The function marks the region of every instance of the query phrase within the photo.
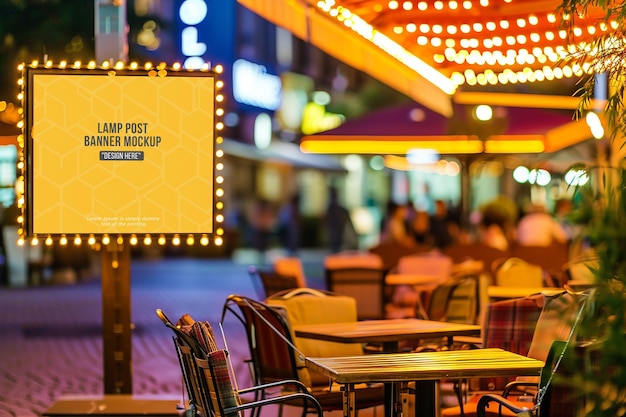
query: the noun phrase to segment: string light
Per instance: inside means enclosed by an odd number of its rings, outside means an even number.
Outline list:
[[[430,7],[428,2],[411,2],[411,13],[402,24],[389,25],[389,32],[402,37],[403,44],[396,43],[394,39],[381,35],[385,28],[376,27],[334,0],[321,0],[316,3],[319,10],[336,19],[405,65],[421,74],[444,91],[454,91],[463,84],[529,82],[541,81],[555,77],[539,67],[545,63],[559,65],[571,47],[585,47],[584,37],[604,31],[617,29],[616,20],[604,21],[591,14],[578,17],[577,24],[570,31],[560,28],[560,21],[567,20],[569,16],[559,16],[550,11],[535,11],[524,16],[508,16],[497,21],[485,19],[474,22],[459,22],[462,17],[449,13],[461,6],[455,1],[434,1]],[[430,59],[434,65],[441,65],[442,71],[449,71],[449,85],[432,72],[438,72],[436,68],[428,68],[429,60],[421,61],[408,42],[412,35],[416,47],[421,45],[420,51],[430,51]],[[523,45],[531,44],[558,49],[557,53],[529,54]],[[464,0],[461,5],[465,10],[491,7],[488,0]],[[401,4],[391,0],[386,6],[391,14],[400,14],[407,9],[406,2]],[[459,77],[460,70],[454,70],[454,66],[469,66],[475,71],[476,77]],[[496,57],[504,43],[508,45],[512,53],[507,52],[504,59]],[[568,70],[558,74],[566,78],[580,76],[581,72]],[[569,33],[576,39],[577,44],[567,44]],[[445,25],[436,23],[436,16],[440,16]],[[447,37],[444,43],[439,35],[445,32]],[[422,20],[419,13],[428,13]],[[492,74],[487,73],[488,68],[494,70]],[[497,65],[507,68],[493,69]],[[514,71],[504,75],[506,69]],[[543,75],[537,75],[535,71],[542,71]]]

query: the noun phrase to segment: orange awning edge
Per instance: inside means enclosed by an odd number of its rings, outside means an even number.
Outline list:
[[[390,87],[420,103],[432,110],[447,117],[452,116],[453,111],[451,97],[417,72],[352,31],[330,20],[316,11],[313,7],[305,8],[302,3],[291,0],[237,0],[240,4],[274,24],[288,30],[295,36],[308,42],[344,63],[377,79]]]

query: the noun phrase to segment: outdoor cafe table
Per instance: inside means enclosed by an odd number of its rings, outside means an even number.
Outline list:
[[[417,417],[436,417],[438,408],[436,386],[437,380],[505,376],[538,376],[543,365],[541,361],[500,349],[490,348],[465,350],[410,353],[377,354],[343,357],[328,357],[324,358],[306,357],[306,367],[322,373],[337,383],[343,385],[343,417],[355,417],[355,400],[354,385],[362,383],[385,383],[389,385],[405,384],[415,380],[415,413]],[[395,397],[385,401],[385,408],[392,404],[394,409],[398,409]]]
[[[404,319],[370,320],[322,324],[295,325],[293,329],[296,337],[343,343],[382,343],[383,352],[388,353],[398,352],[400,341],[406,340],[430,339],[447,337],[450,345],[455,336],[470,336],[475,337],[480,336],[481,327],[477,325],[464,324],[416,319]]]
[[[410,318],[405,319],[369,320],[321,324],[297,325],[293,327],[296,337],[306,338],[341,343],[382,343],[382,350],[386,353],[394,353],[399,351],[400,340],[411,340],[441,338],[448,337],[448,345],[452,344],[453,338],[457,336],[465,336],[476,337],[480,335],[481,326]],[[385,384],[385,417],[391,417],[392,404],[395,396],[392,384]]]

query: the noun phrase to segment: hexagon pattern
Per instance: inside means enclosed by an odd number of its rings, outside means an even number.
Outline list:
[[[78,74],[66,73],[34,74],[32,90],[32,192],[26,201],[33,206],[33,232],[37,234],[142,233],[211,233],[213,225],[214,165],[214,113],[215,79],[211,76],[181,76],[152,77],[136,75],[119,75],[114,76]],[[143,160],[125,160],[130,154],[124,152],[143,152]],[[101,151],[109,152],[106,160],[101,159]]]

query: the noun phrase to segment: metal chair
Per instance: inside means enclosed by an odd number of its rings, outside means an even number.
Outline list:
[[[499,347],[546,362],[550,360],[550,351],[555,340],[570,341],[573,346],[576,342],[576,327],[584,315],[586,302],[589,292],[574,293],[564,291],[557,293],[538,294],[523,299],[502,301],[491,304],[487,311],[483,337],[483,347]],[[524,382],[516,387],[524,386],[526,395],[525,400],[532,399],[532,395],[541,387],[541,381],[536,379],[520,378],[515,379],[503,378],[480,378],[478,387],[472,387],[476,392],[467,403],[442,410],[442,417],[465,417],[476,416],[478,412],[478,400],[482,392],[489,391],[493,392],[503,387],[508,396],[515,383]],[[490,416],[495,415],[489,411]]]
[[[563,269],[564,265],[568,263],[569,257],[569,244],[554,242],[548,246],[539,246],[513,245],[511,251],[511,256],[525,260],[527,262],[540,266],[550,280],[549,285],[554,286],[561,286],[566,283],[566,276]]]
[[[493,266],[493,272],[495,284],[499,286],[526,287],[541,287],[546,286],[545,273],[541,266],[530,263],[520,258],[514,257],[510,257],[500,263],[496,262]]]
[[[492,247],[481,242],[473,242],[471,243],[456,243],[445,248],[443,251],[447,256],[450,256],[455,264],[461,263],[469,259],[483,262],[484,271],[492,275],[491,266],[496,260],[510,258],[510,252]]]
[[[338,386],[331,386],[327,377],[324,384],[316,384],[312,382],[311,375],[305,365],[304,356],[297,348],[294,341],[293,332],[286,317],[286,311],[282,307],[270,305],[239,295],[230,295],[225,302],[222,315],[222,323],[229,312],[245,326],[253,367],[253,377],[256,384],[265,384],[285,379],[294,379],[302,382],[319,402],[324,411],[334,411],[343,409],[343,398]],[[374,386],[356,386],[356,409],[364,409],[384,404],[384,391],[382,385]],[[307,407],[303,407],[303,415],[308,411]],[[260,398],[264,398],[265,392],[261,392]]]
[[[482,395],[478,400],[476,405],[477,417],[519,416],[523,414],[528,416],[539,415],[543,417],[576,417],[584,414],[586,402],[586,392],[574,383],[577,374],[597,371],[601,353],[601,343],[579,342],[555,340],[552,344],[542,370],[537,395],[518,397],[516,401],[511,398],[512,394],[516,389],[536,385],[536,383],[521,381],[516,381],[509,384],[501,395],[491,394]],[[530,398],[532,401],[519,401],[524,398]]]
[[[187,320],[174,325],[161,310],[157,309],[156,314],[163,323],[174,332],[174,344],[189,397],[190,409],[194,417],[244,417],[244,410],[252,410],[253,415],[260,412],[261,407],[271,404],[298,403],[303,404],[307,410],[316,412],[318,417],[323,417],[323,412],[319,403],[298,380],[277,380],[269,384],[240,389],[233,384],[226,350],[218,349],[209,322],[195,322],[186,315]],[[282,395],[269,398],[265,397],[261,399],[256,398],[252,401],[242,401],[242,395],[264,392],[277,387],[290,387],[290,391]]]
[[[378,255],[371,253],[341,253],[334,255],[329,255],[324,260],[324,271],[327,291],[353,297],[357,304],[357,316],[358,320],[379,319],[385,318],[385,306],[389,297],[385,283],[386,270],[384,269],[382,260]]]
[[[265,269],[254,266],[249,266],[248,272],[253,282],[253,284],[260,299],[265,299],[276,293],[286,290],[300,287],[298,279],[294,276],[281,274],[269,268]]]

